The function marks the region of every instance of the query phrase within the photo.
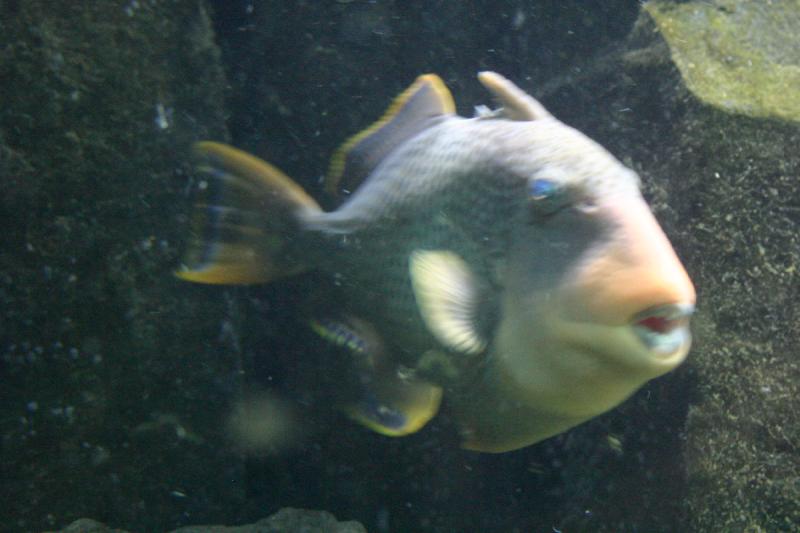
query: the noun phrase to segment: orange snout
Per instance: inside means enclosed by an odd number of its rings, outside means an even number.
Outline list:
[[[666,236],[642,198],[634,197],[598,206],[598,215],[608,229],[599,241],[593,244],[575,268],[567,274],[565,292],[567,306],[573,318],[611,325],[621,325],[629,322],[637,314],[654,307],[677,304],[694,305],[696,297],[693,285]]]

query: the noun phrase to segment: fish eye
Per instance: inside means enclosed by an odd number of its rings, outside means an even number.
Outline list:
[[[554,181],[546,179],[535,179],[529,183],[529,195],[532,200],[537,201],[544,200],[553,196],[558,192],[559,188],[557,184]]]
[[[565,187],[557,182],[549,179],[533,179],[528,186],[528,196],[534,221],[552,215],[570,203],[570,197]]]

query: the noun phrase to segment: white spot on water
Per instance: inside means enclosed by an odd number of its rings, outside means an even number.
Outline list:
[[[156,114],[155,123],[158,128],[162,130],[168,129],[170,127],[169,118],[172,114],[172,110],[167,108],[161,103],[156,103]]]
[[[132,0],[128,5],[124,7],[124,11],[127,16],[132,17],[137,9],[139,8],[139,4],[137,0]]]
[[[526,19],[526,15],[522,9],[517,9],[512,20],[512,26],[514,30],[519,30],[525,23]]]

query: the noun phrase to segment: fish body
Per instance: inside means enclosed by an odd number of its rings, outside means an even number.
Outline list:
[[[260,283],[312,268],[326,272],[342,296],[336,316],[315,321],[315,330],[351,351],[353,372],[360,377],[354,399],[343,408],[352,418],[386,435],[404,435],[420,429],[436,414],[443,396],[459,424],[464,447],[482,451],[499,452],[526,446],[570,428],[617,405],[647,381],[675,367],[685,358],[690,342],[688,319],[696,299],[691,281],[640,194],[638,176],[591,139],[554,118],[537,101],[497,74],[486,72],[478,77],[503,107],[468,119],[455,114],[451,96],[438,76],[422,75],[375,125],[348,141],[334,157],[326,179],[329,190],[353,190],[335,211],[326,212],[277,168],[233,148],[209,142],[197,144],[198,168],[211,185],[198,205],[198,227],[179,276],[191,281],[214,283]]]

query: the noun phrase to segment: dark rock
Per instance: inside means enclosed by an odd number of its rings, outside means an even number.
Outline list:
[[[59,531],[58,533],[127,533],[126,531],[119,529],[113,529],[101,523],[91,519],[84,518],[75,521],[65,528]]]
[[[332,514],[322,511],[284,508],[269,517],[248,525],[236,526],[191,526],[179,528],[169,533],[322,533],[366,533],[365,528],[355,521],[338,522]],[[88,519],[79,519],[57,533],[128,533],[122,530],[111,529],[101,523]]]
[[[654,208],[698,288],[699,306],[694,322],[695,342],[687,363],[675,375],[647,387],[644,392],[660,391],[659,405],[649,407],[649,422],[633,417],[638,444],[632,448],[642,457],[640,468],[651,481],[639,480],[619,469],[589,484],[593,502],[604,501],[601,531],[632,529],[655,531],[788,531],[800,529],[800,389],[798,308],[800,251],[800,152],[800,122],[767,104],[775,98],[794,98],[798,94],[769,93],[782,83],[795,84],[796,68],[785,64],[786,76],[781,81],[775,69],[771,75],[776,84],[760,85],[743,74],[732,86],[728,75],[707,80],[717,94],[736,93],[737,105],[729,105],[704,92],[683,68],[696,51],[669,41],[709,17],[714,26],[744,22],[761,25],[758,32],[727,29],[709,44],[709,33],[695,35],[717,52],[701,51],[707,61],[729,58],[742,47],[759,48],[754,32],[774,46],[787,18],[768,19],[760,2],[688,2],[673,6],[651,1],[639,21],[626,50],[596,63],[583,79],[559,79],[550,86],[555,113],[607,144],[639,170]],[[565,474],[585,485],[585,460],[568,463]],[[671,412],[671,425],[652,433],[652,424]],[[645,398],[640,394],[616,413],[621,415]],[[755,72],[778,68],[765,61],[754,66]],[[700,69],[705,76],[714,75],[717,67],[707,64]],[[655,24],[648,13],[672,17]],[[761,57],[778,57],[778,50],[764,49]],[[722,51],[725,38],[738,49]],[[666,23],[670,33],[664,41],[661,31]],[[608,88],[599,95],[591,89],[599,86]],[[633,489],[633,499],[620,497]],[[661,449],[664,455],[653,456],[654,449]],[[753,81],[750,90],[739,86]],[[578,496],[575,508],[585,505]]]
[[[553,78],[538,93],[553,113],[598,140],[640,172],[646,195],[699,289],[699,309],[694,321],[695,342],[687,363],[674,374],[651,383],[620,408],[569,433],[562,443],[560,501],[566,519],[558,524],[566,529],[601,531],[788,531],[800,528],[800,455],[795,451],[800,440],[798,292],[797,270],[800,259],[800,190],[797,185],[800,166],[798,122],[772,112],[753,117],[753,110],[771,96],[736,108],[698,96],[673,60],[676,54],[646,11],[640,18],[626,46],[594,58],[591,64]],[[742,21],[752,5],[758,23],[766,23],[760,3],[726,2]],[[595,441],[604,431],[622,444],[618,458],[609,457]],[[713,7],[704,1],[693,7],[701,12]],[[758,40],[743,39],[741,46],[757,46]],[[695,2],[674,7],[691,11]]]
[[[242,504],[242,462],[223,445],[220,424],[229,396],[239,388],[238,355],[224,335],[227,316],[224,297],[207,298],[202,288],[186,286],[171,277],[186,224],[186,157],[190,143],[199,137],[225,138],[223,99],[224,79],[206,8],[194,0],[164,3],[103,1],[57,4],[41,1],[0,3],[0,219],[4,230],[0,236],[0,363],[3,384],[0,399],[0,501],[0,522],[5,530],[40,530],[88,515],[143,531],[154,531],[190,521],[220,520]]]
[[[699,20],[708,19],[707,32],[715,31],[716,38],[703,37],[707,50],[679,50],[665,31],[684,83],[705,105],[690,97],[675,100],[672,139],[660,149],[662,164],[649,166],[656,176],[671,177],[677,197],[671,202],[681,226],[682,252],[700,290],[700,312],[695,323],[697,341],[689,367],[694,385],[686,425],[686,439],[683,447],[687,482],[687,526],[693,531],[788,531],[800,529],[800,363],[798,316],[800,249],[800,153],[792,147],[800,145],[796,28],[800,5],[796,2],[759,3],[721,2],[690,2],[673,11],[657,4],[648,7],[661,28],[668,23],[677,35],[696,27]],[[701,82],[684,68],[689,59],[709,78]],[[693,55],[699,51],[707,61],[722,61],[725,65],[707,65]],[[730,97],[721,103],[720,94]]]
[[[249,525],[229,527],[217,526],[191,526],[178,529],[171,533],[314,533],[318,532],[343,533],[366,533],[366,529],[360,524],[354,521],[338,522],[332,514],[327,512],[288,508],[284,508],[268,518]]]

